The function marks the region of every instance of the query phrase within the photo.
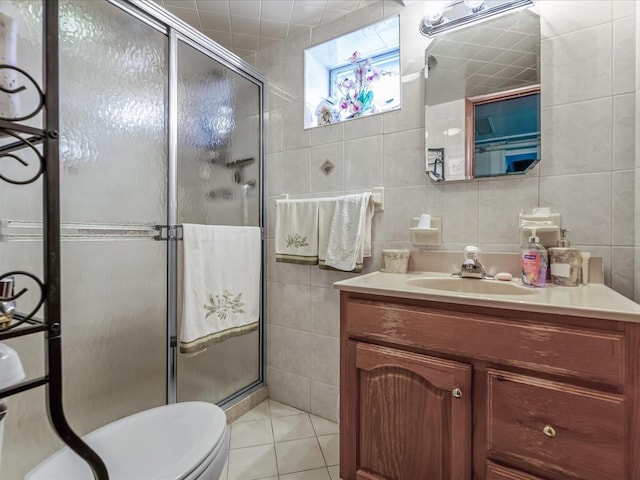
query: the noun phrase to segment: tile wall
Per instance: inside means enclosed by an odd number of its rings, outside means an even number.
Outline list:
[[[349,275],[311,267],[276,263],[273,256],[274,200],[282,193],[304,196],[335,194],[381,185],[385,187],[385,213],[375,215],[373,259],[366,266],[367,271],[380,269],[381,248],[409,246],[409,218],[426,211],[443,219],[443,249],[458,251],[468,244],[476,244],[486,251],[519,251],[517,223],[519,209],[547,205],[561,212],[575,245],[604,258],[606,283],[625,295],[633,298],[635,253],[640,247],[633,221],[639,224],[635,198],[636,182],[640,183],[640,163],[636,163],[635,125],[638,84],[635,77],[637,20],[634,1],[539,1],[541,20],[543,161],[529,174],[515,178],[444,184],[429,183],[424,172],[423,68],[426,39],[419,34],[417,24],[422,15],[422,2],[403,7],[398,1],[384,0],[301,35],[269,46],[248,60],[269,76],[266,167],[267,175],[269,259],[268,268],[268,379],[271,398],[333,420],[339,382],[339,296],[332,283]],[[303,49],[347,32],[400,12],[403,85],[403,110],[303,131]],[[329,158],[337,167],[326,177],[318,167]]]
[[[640,126],[640,105],[636,101],[635,110],[635,190],[635,262],[635,298],[636,302],[640,302],[640,272],[640,243],[640,129],[636,127]],[[640,98],[640,55],[636,52],[636,67],[635,90],[636,98]],[[640,15],[636,14],[635,19],[636,38],[635,43],[635,51],[640,53]]]

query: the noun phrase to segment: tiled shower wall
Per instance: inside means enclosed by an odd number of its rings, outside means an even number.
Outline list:
[[[381,248],[408,247],[410,218],[426,211],[443,219],[443,249],[461,251],[466,244],[475,244],[485,251],[519,251],[518,214],[520,209],[547,205],[559,211],[575,245],[604,259],[606,282],[630,298],[634,293],[634,247],[640,248],[634,229],[635,207],[635,177],[640,182],[640,166],[635,159],[636,32],[635,1],[539,1],[538,8],[541,16],[543,161],[525,176],[446,184],[429,183],[424,172],[424,99],[423,78],[425,38],[418,33],[418,22],[422,15],[423,2],[403,7],[398,1],[384,0],[291,39],[271,45],[248,59],[269,76],[266,167],[267,173],[269,259],[268,268],[268,381],[272,398],[328,418],[334,418],[339,381],[339,296],[331,284],[350,275],[323,271],[315,267],[276,263],[273,254],[274,201],[282,192],[297,196],[332,195],[378,186],[385,186],[385,212],[375,216],[373,257],[366,266],[367,271],[380,269]],[[401,17],[401,44],[403,87],[403,110],[303,131],[303,49],[399,12]],[[327,158],[337,166],[329,176],[324,176],[319,167]]]

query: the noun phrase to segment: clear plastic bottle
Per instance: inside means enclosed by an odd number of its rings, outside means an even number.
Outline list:
[[[522,275],[522,281],[523,285],[531,287],[545,287],[547,278],[548,260],[547,251],[541,243],[536,235],[535,229],[532,229],[532,235],[529,239],[527,248],[523,249],[521,257]]]
[[[581,258],[579,250],[571,247],[568,239],[566,235],[569,230],[565,229],[561,229],[561,238],[558,242],[557,247],[553,247],[548,250],[550,265],[551,280],[553,284],[563,286],[578,286],[580,283]]]

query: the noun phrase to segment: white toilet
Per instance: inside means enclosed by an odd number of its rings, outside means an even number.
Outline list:
[[[111,480],[218,480],[228,459],[229,439],[225,413],[216,405],[203,402],[184,402],[159,407],[137,413],[114,422],[87,434],[83,438],[105,462]],[[24,480],[92,480],[93,476],[87,463],[68,448],[64,448],[42,462],[27,474]]]

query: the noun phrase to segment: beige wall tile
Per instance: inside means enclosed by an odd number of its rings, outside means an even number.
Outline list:
[[[610,22],[593,27],[577,31],[548,39],[543,39],[541,43],[541,59],[542,107],[599,98],[611,95],[612,89],[612,27]]]
[[[322,335],[311,334],[311,350],[310,369],[311,379],[332,385],[339,386],[340,369],[339,364],[340,349],[339,344],[339,339]]]
[[[311,170],[310,174],[311,180],[311,193],[322,192],[342,192],[344,189],[344,158],[343,151],[344,147],[343,142],[337,142],[328,144],[313,146],[311,149]],[[320,168],[326,161],[330,161],[334,166],[333,170],[327,175]]]
[[[297,102],[284,106],[282,112],[282,146],[283,150],[287,150],[311,146],[311,135],[310,130],[303,130],[304,123],[303,119],[305,114],[303,102]]]
[[[612,170],[626,170],[635,168],[635,149],[636,141],[635,137],[636,125],[635,117],[636,113],[636,95],[633,93],[613,97],[613,135]]]
[[[636,275],[634,279],[634,301],[640,302],[640,282]],[[635,267],[634,266],[635,272],[640,271],[640,248],[636,247],[634,249],[634,259]]]
[[[340,295],[338,289],[311,287],[311,332],[317,334],[324,335],[336,338],[339,338],[340,323],[339,300]]]
[[[415,186],[426,184],[427,178],[425,171],[425,154],[424,129],[416,129],[383,135],[383,182],[385,187]]]
[[[282,49],[283,42],[279,40],[259,50],[256,55],[256,68],[260,71],[268,76],[269,82],[280,82],[282,79],[282,66],[283,64]]]
[[[303,377],[309,377],[310,371],[309,367],[311,359],[310,340],[311,333],[284,327],[282,329],[282,368],[285,372],[294,373]]]
[[[338,123],[340,124],[335,124],[317,127],[310,130],[311,134],[311,142],[314,146],[327,143],[340,142],[344,139],[344,123]]]
[[[283,368],[282,355],[283,350],[282,335],[282,327],[274,324],[268,324],[266,329],[267,341],[267,365],[270,367],[281,369]]]
[[[430,182],[427,186],[427,203],[426,212],[433,216],[440,216],[442,220],[442,240],[444,244],[454,244],[459,243],[474,244],[478,242],[478,182],[447,183],[443,182],[437,183]],[[457,245],[452,247],[457,250]]]
[[[282,51],[282,84],[284,89],[290,96],[292,102],[302,103],[304,98],[303,93],[303,81],[304,49],[310,46],[311,33],[303,33],[299,35],[289,39],[283,42]],[[298,123],[303,123],[299,119]]]
[[[426,186],[418,187],[385,188],[385,210],[383,214],[383,238],[384,242],[408,242],[410,238],[410,233],[411,219],[425,212],[426,206]]]
[[[310,330],[310,287],[306,285],[302,285],[284,284],[282,290],[281,309],[281,323],[283,327],[292,328],[309,332]]]
[[[635,86],[635,20],[632,16],[613,21],[613,95],[618,94],[634,92]]]
[[[478,189],[478,239],[479,243],[513,244],[517,245],[520,243],[519,224],[519,214],[521,209],[530,209],[538,206],[538,178],[513,177],[508,179],[490,180],[479,182]]]
[[[383,118],[384,114],[377,114],[363,117],[344,122],[345,140],[349,140],[358,138],[374,136],[382,134],[383,128]]]
[[[336,422],[336,409],[339,393],[339,388],[335,386],[314,381],[311,381],[311,413],[324,418]]]
[[[284,371],[282,371],[282,388],[284,403],[308,412],[310,411],[311,396],[310,379],[308,376],[302,376]]]
[[[552,207],[562,215],[563,226],[571,230],[574,243],[599,246],[611,246],[611,173],[595,173],[597,174],[569,175],[546,177],[540,177],[540,206]]]
[[[612,172],[612,186],[613,192],[612,199],[613,203],[612,230],[612,245],[619,246],[633,246],[635,237],[634,220],[635,215],[634,208],[634,203],[628,200],[634,197],[635,187],[635,170]]]
[[[368,137],[344,142],[345,184],[345,190],[365,189],[382,185],[382,135],[372,137]]]
[[[613,10],[613,18],[615,19],[622,18],[628,16],[632,16],[636,14],[636,0],[612,0]]]
[[[542,108],[542,127],[543,131],[542,146],[542,159],[540,163],[540,175],[556,175],[576,173],[611,171],[612,127],[612,97],[608,97],[595,100],[550,107]]]
[[[574,0],[570,1],[542,1],[538,3],[538,8],[541,20],[541,34],[542,38],[547,38],[572,32],[608,22],[612,20],[612,7],[611,2],[595,0]]]
[[[635,292],[634,278],[635,274],[635,252],[633,247],[612,247],[611,275],[611,287],[623,295],[634,300]]]
[[[266,145],[266,153],[269,154],[282,151],[282,110],[273,108],[265,115],[266,134],[265,139]]]

